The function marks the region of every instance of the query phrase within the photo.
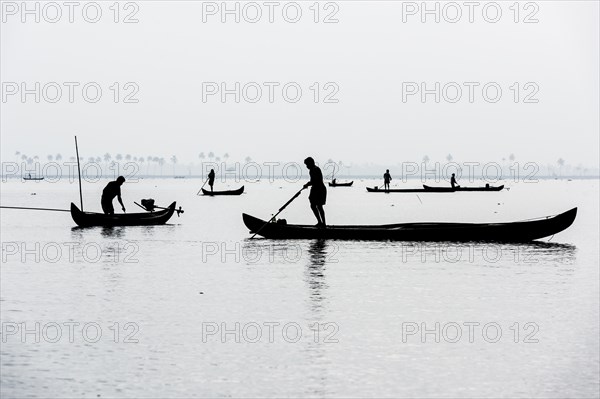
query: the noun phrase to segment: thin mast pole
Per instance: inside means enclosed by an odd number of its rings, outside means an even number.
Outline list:
[[[81,177],[80,162],[78,148],[77,137],[75,136],[76,155],[77,157],[78,175],[79,189],[80,201],[81,209],[82,213],[84,211],[83,207],[82,190],[81,181]]]

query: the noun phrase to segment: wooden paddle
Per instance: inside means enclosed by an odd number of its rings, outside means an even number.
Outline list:
[[[295,195],[280,208],[278,212],[274,215],[259,229],[255,232],[251,238],[252,239],[266,226],[280,214],[286,207],[298,197],[305,188],[304,186],[302,189],[298,191]]]
[[[209,178],[207,177],[206,181],[204,183],[201,188],[197,193],[197,195],[200,195],[200,193],[203,188],[206,184],[208,182]]]

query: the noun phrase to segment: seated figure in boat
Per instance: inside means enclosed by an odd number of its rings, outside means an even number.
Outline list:
[[[213,190],[213,187],[215,178],[215,174],[214,169],[211,169],[211,170],[208,175],[208,179],[209,179],[208,183],[210,187],[212,193]]]
[[[452,188],[456,188],[460,187],[457,183],[455,176],[455,173],[452,173],[451,178],[451,186]]]
[[[114,215],[114,208],[112,203],[114,198],[117,197],[124,213],[126,210],[123,204],[121,196],[121,185],[125,182],[125,178],[123,176],[119,176],[116,180],[109,182],[103,190],[101,201],[102,209],[105,214],[110,215]]]
[[[389,186],[392,179],[390,172],[389,174],[389,169],[386,169],[386,171],[383,176],[384,180],[384,188],[385,190],[389,190]]]
[[[321,170],[315,163],[313,157],[309,157],[304,160],[305,165],[309,169],[310,181],[305,184],[304,188],[312,187],[309,196],[310,206],[317,220],[317,227],[325,227],[326,225],[325,215],[323,207],[326,202],[326,196],[327,194]]]
[[[332,179],[332,184],[335,185],[337,181],[337,179],[335,178]]]

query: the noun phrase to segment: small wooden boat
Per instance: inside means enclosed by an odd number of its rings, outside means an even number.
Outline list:
[[[372,187],[374,188],[368,187],[367,186],[367,191],[370,192],[392,193],[409,193],[422,192],[426,192],[426,190],[421,188],[417,189],[389,189],[387,190],[382,188]]]
[[[44,180],[44,177],[34,177],[28,176],[30,177],[23,177],[23,180],[26,181],[40,181]]]
[[[209,196],[230,195],[241,195],[244,191],[244,186],[243,186],[236,190],[218,191],[211,191],[204,189],[202,189],[203,194]]]
[[[108,215],[101,213],[83,212],[73,203],[71,203],[71,215],[74,221],[78,226],[83,227],[101,226],[105,227],[118,226],[134,226],[161,225],[166,223],[172,216],[175,211],[176,202],[173,202],[170,206],[162,210],[154,212],[134,213],[129,213]]]
[[[471,241],[494,242],[527,242],[553,235],[566,229],[572,224],[576,217],[577,207],[558,215],[541,219],[502,223],[412,223],[381,225],[354,225],[328,226],[324,228],[306,225],[292,225],[284,223],[267,223],[263,220],[246,214],[242,215],[245,225],[249,228],[251,233],[257,232],[265,238],[278,239],[333,239],[366,240],[430,241],[443,241],[460,242]]]
[[[446,192],[469,191],[501,191],[504,187],[504,185],[498,186],[473,187],[434,187],[423,185],[424,191],[435,192]]]
[[[350,181],[350,182],[341,183],[335,182],[330,182],[327,184],[331,187],[348,187],[352,186],[353,182],[354,181]]]

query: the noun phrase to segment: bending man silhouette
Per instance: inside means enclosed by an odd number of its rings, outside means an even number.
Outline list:
[[[117,197],[120,204],[124,213],[126,210],[123,204],[121,196],[121,185],[125,182],[125,178],[123,176],[119,176],[116,181],[112,181],[107,184],[103,190],[101,201],[102,208],[104,213],[108,215],[114,215],[114,210],[112,202],[115,197]]]
[[[208,183],[210,187],[212,193],[213,191],[213,187],[215,178],[215,174],[214,169],[211,169],[211,170],[208,175],[209,182]]]
[[[304,160],[305,165],[309,169],[310,181],[305,184],[304,188],[311,186],[309,198],[311,208],[318,222],[316,226],[325,228],[326,222],[323,206],[326,202],[326,194],[327,194],[325,185],[323,181],[323,176],[320,168],[315,165],[315,160],[311,157],[309,157]]]
[[[391,182],[392,178],[389,172],[389,169],[387,169],[383,176],[384,180],[384,188],[385,190],[389,190],[390,180]]]
[[[451,183],[450,181],[452,188],[460,187],[457,183],[455,176],[455,173],[452,173],[451,178]]]

